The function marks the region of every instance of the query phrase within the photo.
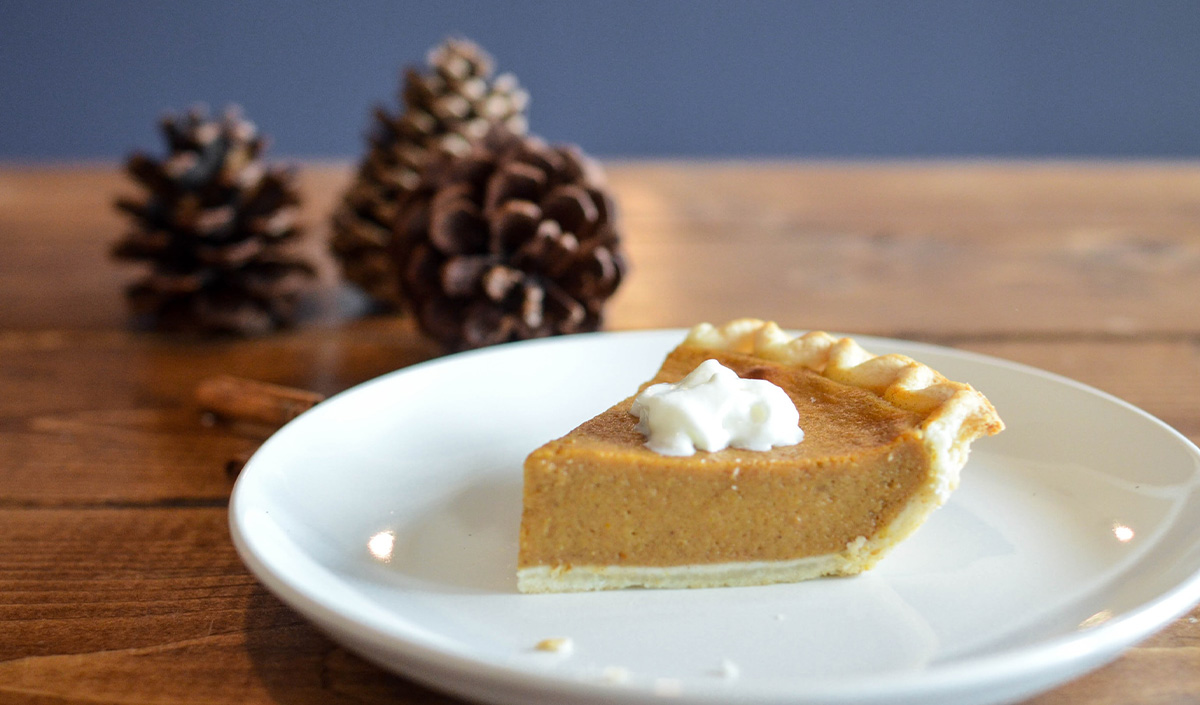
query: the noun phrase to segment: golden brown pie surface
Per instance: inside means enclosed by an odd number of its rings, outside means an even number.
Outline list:
[[[731,449],[682,457],[661,455],[647,448],[631,412],[632,396],[532,453],[527,460],[518,568],[523,591],[593,589],[630,586],[693,586],[761,583],[859,571],[875,563],[894,533],[897,541],[913,529],[913,505],[922,504],[921,517],[944,498],[945,477],[934,477],[947,459],[931,451],[928,429],[939,417],[924,403],[896,405],[879,388],[834,381],[838,370],[769,359],[759,351],[708,347],[689,341],[673,350],[649,384],[679,381],[706,359],[715,359],[742,377],[766,379],[785,390],[798,409],[805,436],[801,443],[765,451]],[[759,564],[793,566],[798,560],[803,570],[767,568],[760,576]],[[970,433],[992,432],[986,424]],[[933,384],[946,381],[934,372]],[[831,556],[849,556],[844,560],[825,560]]]

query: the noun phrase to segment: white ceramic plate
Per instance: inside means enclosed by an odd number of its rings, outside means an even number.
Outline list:
[[[529,451],[604,409],[651,376],[683,330],[588,335],[508,345],[440,359],[384,376],[324,402],[274,435],[246,466],[235,487],[230,512],[233,537],[242,559],[267,587],[333,637],[382,667],[464,697],[492,703],[646,703],[667,698],[683,703],[995,703],[1019,700],[1093,669],[1185,612],[1200,596],[1200,451],[1180,434],[1136,408],[1076,382],[1012,363],[943,348],[891,340],[859,338],[870,351],[906,353],[988,394],[1009,426],[1003,434],[976,442],[959,491],[913,537],[866,575],[788,585],[684,591],[637,590],[561,595],[523,595],[516,592],[515,574],[523,459]],[[533,645],[547,637],[570,637],[571,654],[538,652]]]

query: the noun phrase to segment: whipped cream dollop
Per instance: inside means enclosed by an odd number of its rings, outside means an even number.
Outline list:
[[[777,446],[793,445],[803,441],[804,433],[799,427],[799,413],[784,390],[767,380],[741,378],[732,370],[711,359],[704,362],[679,382],[651,385],[635,398],[630,412],[639,419],[637,429],[647,437],[646,447],[664,456],[691,456],[697,449],[712,452],[728,447],[759,451],[765,451]]]

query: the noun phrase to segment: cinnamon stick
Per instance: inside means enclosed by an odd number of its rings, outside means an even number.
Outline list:
[[[312,391],[278,385],[227,375],[222,375],[204,380],[198,386],[195,393],[196,401],[202,410],[224,420],[249,422],[279,427],[325,399],[324,395]]]

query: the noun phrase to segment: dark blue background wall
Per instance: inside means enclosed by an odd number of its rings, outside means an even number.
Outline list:
[[[787,2],[353,2],[220,0],[204,2],[88,2],[0,0],[0,160],[116,158],[135,147],[159,149],[154,123],[161,112],[204,102],[217,108],[234,101],[273,138],[272,155],[349,158],[359,154],[372,103],[394,104],[400,65],[423,61],[426,51],[448,33],[472,37],[490,50],[502,70],[513,71],[532,94],[531,119],[534,131],[554,141],[574,141],[596,155],[663,156],[1197,156],[1200,145],[1200,2]]]

